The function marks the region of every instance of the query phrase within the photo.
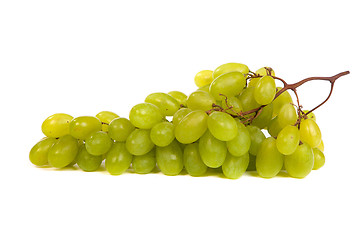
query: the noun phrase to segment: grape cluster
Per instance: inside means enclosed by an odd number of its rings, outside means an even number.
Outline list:
[[[177,175],[185,168],[186,172],[193,176],[203,176],[210,168],[221,169],[226,178],[237,179],[246,171],[256,171],[261,177],[268,178],[274,177],[281,171],[285,171],[292,177],[303,178],[313,170],[319,169],[324,165],[325,159],[323,152],[324,146],[314,113],[302,110],[300,106],[294,104],[289,91],[276,95],[282,89],[275,84],[275,72],[271,68],[265,67],[253,72],[244,64],[236,63],[228,63],[220,66],[213,71],[207,70],[201,71],[195,75],[195,84],[199,88],[188,96],[176,90],[168,93],[153,93],[147,96],[144,102],[136,105],[130,110],[129,119],[121,117],[112,112],[104,111],[94,116],[82,116],[74,118],[70,115],[59,113],[49,117],[42,123],[42,131],[46,136],[30,150],[30,161],[37,166],[49,165],[55,168],[62,168],[76,164],[84,171],[96,171],[105,159],[105,168],[111,175],[119,175],[131,168],[134,172],[143,174],[152,172],[156,168],[166,175]]]

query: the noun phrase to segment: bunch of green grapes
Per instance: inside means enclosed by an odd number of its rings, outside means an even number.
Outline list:
[[[119,175],[130,169],[136,173],[145,174],[158,169],[166,175],[176,175],[185,170],[190,176],[203,176],[210,168],[221,169],[226,178],[237,179],[247,171],[256,171],[261,177],[268,178],[274,177],[281,171],[285,171],[292,177],[303,178],[313,170],[321,168],[325,162],[323,141],[314,113],[306,113],[294,105],[290,94],[286,91],[278,96],[275,95],[281,88],[276,86],[274,69],[263,67],[252,73],[246,65],[239,63],[228,63],[220,66],[213,71],[209,70],[201,71],[195,75],[195,83],[198,89],[187,96],[183,92],[175,91],[167,93],[158,92],[148,95],[143,102],[132,107],[128,118],[120,117],[113,112],[103,111],[94,116],[82,116],[74,118],[66,114],[55,114],[44,120],[42,130],[46,137],[39,141],[30,151],[30,161],[37,166],[49,165],[57,169],[76,165],[84,171],[97,171],[104,161],[105,170],[114,175]]]

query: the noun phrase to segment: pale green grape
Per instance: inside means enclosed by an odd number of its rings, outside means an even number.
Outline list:
[[[178,110],[174,115],[172,119],[172,124],[173,122],[174,126],[178,125],[181,120],[188,114],[192,111],[191,109],[187,108],[182,108]]]
[[[226,73],[233,72],[239,72],[243,74],[243,75],[247,75],[249,73],[249,69],[245,64],[237,63],[226,63],[216,68],[213,73],[213,79],[216,79],[217,77]]]
[[[74,138],[84,140],[87,138],[94,132],[100,131],[102,128],[102,124],[100,120],[98,118],[90,116],[83,116],[75,118],[70,122],[69,128],[70,130],[70,133]]]
[[[108,132],[109,137],[116,141],[122,142],[126,141],[127,138],[135,129],[134,125],[127,119],[125,118],[117,118],[113,120],[112,120],[109,125]]]
[[[249,153],[245,153],[244,155],[238,157],[234,156],[229,153],[228,152],[226,158],[222,166],[222,170],[224,175],[228,178],[233,179],[237,179],[242,176],[248,167],[249,163]]]
[[[190,175],[193,176],[200,176],[205,174],[208,168],[204,163],[201,158],[199,151],[199,144],[197,143],[193,143],[185,146],[183,157],[184,159],[184,164],[185,168]]]
[[[186,144],[192,143],[196,141],[204,134],[207,129],[207,120],[208,116],[205,112],[200,110],[195,110],[197,111],[193,111],[188,114],[181,120],[179,124],[175,126],[175,136],[177,140],[181,143]]]
[[[114,119],[119,117],[116,113],[108,111],[101,111],[103,112],[99,112],[96,116],[102,123],[102,131],[107,132],[108,132],[109,123]]]
[[[212,109],[213,107],[212,105],[216,103],[216,100],[207,92],[198,90],[190,94],[187,100],[187,106],[192,110],[201,110],[206,111]]]
[[[257,154],[264,139],[266,138],[263,132],[259,128],[255,126],[250,125],[246,127],[249,132],[251,141],[250,149],[249,150],[250,154],[254,155],[258,155]]]
[[[68,165],[74,161],[77,155],[79,146],[78,142],[75,138],[70,135],[67,135],[60,137],[53,146],[49,149],[48,154],[48,161],[50,165],[56,168],[62,168]]]
[[[125,145],[125,143],[121,142],[115,142],[110,149],[106,155],[105,163],[105,167],[108,172],[112,175],[119,175],[123,173],[129,168],[133,158],[133,155],[130,154]]]
[[[151,103],[142,103],[135,105],[131,110],[129,116],[130,121],[135,127],[143,129],[148,129],[152,128],[155,124],[161,122],[163,119],[163,115],[158,107]]]
[[[256,171],[256,156],[255,156],[251,154],[249,154],[249,164],[246,170],[247,171]]]
[[[276,142],[276,146],[279,152],[285,155],[289,155],[295,152],[295,151],[299,144],[300,138],[300,133],[297,127],[288,125],[289,126],[287,126],[281,130],[277,137]]]
[[[296,122],[298,117],[295,109],[293,105],[289,103],[287,103],[283,105],[279,112],[277,117],[280,127],[283,128],[288,125],[294,125]]]
[[[202,87],[208,84],[212,84],[211,83],[213,80],[213,71],[209,70],[202,70],[195,75],[195,79],[194,80],[197,87]]]
[[[321,142],[319,146],[316,147],[319,148],[323,153],[324,151],[324,143],[322,139]]]
[[[232,155],[237,156],[241,156],[248,152],[251,144],[251,139],[250,134],[247,128],[238,120],[235,122],[237,122],[238,132],[235,138],[230,141],[226,142],[228,150]]]
[[[261,105],[266,105],[272,102],[275,96],[276,92],[276,87],[275,80],[270,76],[265,76],[261,78],[260,78],[254,88],[254,97],[257,103],[259,103]]]
[[[42,166],[48,164],[48,153],[50,148],[55,144],[56,140],[55,138],[50,138],[46,137],[34,145],[30,151],[29,156],[30,162],[37,166]]]
[[[316,122],[316,117],[314,113],[315,112],[310,112],[312,113],[307,114],[307,118],[311,119]],[[307,113],[309,112],[309,110],[305,110],[302,112]]]
[[[96,156],[92,155],[87,151],[85,145],[81,146],[77,155],[76,160],[77,165],[84,171],[90,172],[92,171],[96,171],[100,166],[102,162],[103,158],[103,156]]]
[[[314,148],[320,145],[321,141],[321,133],[320,129],[316,123],[316,122],[311,119],[304,119],[306,120],[302,120],[300,124],[300,139],[301,141],[309,144],[311,148]]]
[[[208,118],[207,120],[208,128],[212,135],[218,139],[222,141],[229,141],[235,138],[238,132],[237,125],[237,124],[234,118],[228,114],[223,112],[216,111],[212,113],[211,113]]]
[[[252,121],[252,125],[259,127],[261,129],[263,129],[268,126],[272,118],[273,110],[273,105],[271,102],[270,104],[264,107],[261,111],[259,115]]]
[[[249,82],[248,86],[253,86],[255,87],[258,82],[261,78],[262,77],[259,77],[255,78],[251,78],[250,82]],[[258,69],[255,73],[259,74],[261,76],[267,76],[267,71],[264,66],[263,68]],[[273,69],[271,69],[271,76],[275,76],[275,73]]]
[[[162,172],[166,175],[177,175],[182,171],[183,167],[183,155],[182,150],[177,141],[175,139],[172,143],[167,146],[163,147],[156,146],[156,159],[158,166]]]
[[[206,131],[204,135],[200,138],[199,143],[199,150],[202,161],[209,167],[214,168],[220,167],[223,163],[224,162],[226,157],[227,151],[226,143],[214,137],[210,132],[211,131]]]
[[[151,129],[150,133],[150,137],[153,143],[158,146],[164,147],[168,145],[173,141],[175,137],[174,132],[174,126],[172,123],[168,122],[162,122],[157,124]]]
[[[48,117],[42,124],[42,131],[47,137],[56,138],[70,134],[69,133],[69,127],[70,121],[74,118],[68,114],[58,113]]]
[[[211,83],[210,88],[210,94],[217,100],[221,100],[224,98],[220,94],[230,97],[235,96],[241,93],[241,92],[245,86],[246,82],[245,78],[243,74],[239,72],[230,72],[222,75],[217,78]]]
[[[277,150],[276,145],[276,140],[272,137],[270,137],[265,139],[262,143],[256,156],[256,169],[258,173],[261,177],[267,178],[271,178],[275,176],[279,173],[283,166],[284,160],[284,156]]]
[[[313,170],[317,170],[321,168],[325,163],[325,156],[321,150],[317,148],[313,148],[314,158],[314,163]]]
[[[145,100],[145,102],[154,104],[155,105],[159,108],[164,116],[173,116],[176,111],[180,108],[180,103],[173,97],[168,94],[164,93],[156,92],[158,93],[153,93],[147,96]]]
[[[259,103],[257,103],[254,97],[254,87],[249,87],[243,90],[238,98],[239,98],[242,108],[243,106],[243,111],[248,111],[257,108],[261,106]]]
[[[278,118],[277,116],[271,120],[268,125],[268,130],[269,134],[273,137],[277,137],[279,133],[282,129],[282,128],[279,123]]]
[[[273,117],[277,116],[280,111],[280,110],[284,104],[289,103],[293,103],[291,96],[288,91],[285,91],[276,98],[273,102],[274,109],[273,110]],[[283,88],[279,87],[278,86],[277,91],[279,91]]]
[[[143,155],[135,156],[134,157],[132,162],[132,166],[135,172],[141,174],[145,174],[149,173],[155,168],[156,164],[155,151],[155,147],[154,149],[147,153]]]
[[[210,92],[209,88],[210,90],[210,84],[206,84],[208,85],[205,85],[197,89],[197,90],[204,91],[209,93]]]
[[[149,152],[154,147],[154,143],[151,141],[150,134],[150,130],[140,129],[135,129],[128,137],[126,141],[126,147],[129,152],[133,155],[143,155]]]
[[[285,167],[286,170],[290,176],[297,178],[303,178],[307,176],[311,171],[314,165],[314,154],[312,148],[306,143],[302,143],[304,144],[299,145],[294,153],[290,155],[286,155],[284,159]]]
[[[243,106],[242,108],[240,100],[237,97],[233,96],[234,97],[228,97],[227,99],[223,98],[222,102],[221,100],[221,105],[225,110],[225,112],[231,114],[235,115],[243,111]],[[229,108],[230,108],[231,106],[231,109],[226,109]]]
[[[85,145],[86,149],[91,155],[98,156],[105,154],[110,148],[113,142],[107,133],[100,131],[92,133],[87,139],[86,138]]]
[[[175,99],[176,99],[179,104],[185,106],[186,108],[187,95],[179,91],[171,91],[167,93],[174,98]]]

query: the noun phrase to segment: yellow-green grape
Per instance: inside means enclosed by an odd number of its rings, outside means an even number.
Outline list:
[[[257,103],[254,97],[254,87],[249,87],[243,90],[238,98],[239,98],[242,107],[244,112],[257,108],[261,106],[259,103]]]
[[[250,125],[246,127],[249,132],[250,135],[251,143],[249,150],[250,154],[255,155],[257,155],[258,152],[262,143],[265,138],[265,136],[263,132],[259,128],[255,126]]]
[[[307,176],[311,171],[314,165],[314,154],[312,148],[306,143],[302,143],[304,144],[299,145],[294,153],[290,155],[286,155],[284,159],[285,168],[289,175],[296,178],[303,178]]]
[[[132,162],[132,166],[135,173],[144,174],[150,173],[155,167],[156,166],[155,149],[154,147],[154,149],[147,153],[143,155],[135,156],[134,157]]]
[[[276,146],[279,152],[285,155],[289,155],[294,153],[299,144],[300,140],[300,133],[297,127],[288,125],[289,126],[287,126],[281,130],[277,137],[276,142]]]
[[[316,122],[311,119],[306,119],[300,122],[300,139],[301,141],[309,144],[311,148],[314,148],[320,145],[321,141],[321,133],[320,129],[316,123]]]
[[[106,132],[100,131],[92,133],[87,139],[86,138],[85,145],[86,149],[91,155],[98,156],[105,154],[110,148],[113,142]]]
[[[208,168],[204,163],[201,158],[199,151],[199,144],[197,143],[193,143],[185,146],[183,155],[185,168],[190,175],[193,176],[200,176],[205,174]]]
[[[110,149],[106,155],[105,163],[105,167],[108,172],[112,175],[119,175],[123,173],[129,168],[133,158],[133,155],[130,154],[125,145],[125,143],[121,142],[115,142]]]
[[[157,93],[153,93],[147,96],[145,100],[145,102],[154,104],[155,105],[159,108],[164,116],[173,116],[176,111],[180,108],[180,103],[173,97],[168,94],[159,92]]]
[[[201,110],[206,111],[212,109],[213,107],[212,105],[216,103],[216,102],[215,98],[211,96],[208,92],[198,90],[190,94],[187,100],[187,107],[192,110]]]
[[[255,156],[251,154],[249,154],[249,164],[246,170],[247,171],[256,171],[256,156]]]
[[[273,102],[274,108],[273,113],[273,117],[277,116],[279,114],[280,110],[284,104],[289,103],[293,103],[291,96],[288,91],[285,91],[276,98]],[[282,89],[281,87],[277,87],[277,91],[280,91]]]
[[[244,173],[248,167],[249,163],[249,153],[245,153],[244,155],[240,156],[234,156],[229,153],[227,153],[226,159],[222,165],[222,169],[223,173],[227,178],[232,179],[237,179],[241,177]]]
[[[186,108],[187,95],[179,91],[171,91],[167,93],[169,94],[168,95],[172,96],[175,100],[176,99],[179,104],[185,106]]]
[[[222,102],[221,100],[221,105],[225,111],[227,113],[235,115],[243,111],[240,100],[237,97],[233,96],[234,97],[223,98]],[[231,109],[228,109],[229,108]]]
[[[50,165],[56,168],[61,168],[65,167],[74,161],[77,155],[79,146],[78,143],[77,139],[76,139],[70,135],[66,135],[61,137],[60,137],[56,143],[49,149],[48,154],[48,161]]]
[[[191,112],[192,112],[192,110],[188,108],[180,108],[174,115],[172,119],[172,124],[173,122],[174,126],[178,125],[181,120],[188,114]]]
[[[69,128],[70,130],[70,133],[74,138],[84,140],[87,138],[94,132],[100,131],[102,128],[102,124],[100,120],[98,118],[90,116],[83,116],[75,118],[70,122]]]
[[[230,97],[235,96],[241,93],[241,92],[245,86],[246,82],[244,75],[240,72],[230,72],[222,75],[217,78],[211,83],[210,88],[210,94],[217,100],[221,100],[224,98],[220,94]]]
[[[204,135],[200,138],[199,143],[199,150],[201,158],[205,165],[212,168],[216,168],[221,166],[225,160],[227,152],[227,150],[226,143],[214,137],[210,132],[211,131],[206,131]]]
[[[277,150],[276,145],[276,140],[272,137],[270,137],[265,139],[262,143],[256,156],[256,170],[261,177],[267,178],[271,178],[275,176],[279,173],[283,166],[284,160],[284,155],[283,155]]]
[[[48,152],[51,147],[55,144],[56,140],[55,138],[50,138],[46,137],[34,145],[30,151],[29,156],[30,162],[37,166],[43,166],[48,164]]]
[[[156,146],[156,159],[158,166],[162,172],[166,175],[178,175],[182,170],[184,166],[183,165],[183,155],[182,150],[177,141],[175,139],[172,143],[167,146],[163,147]]]
[[[266,105],[272,102],[275,96],[276,92],[276,87],[275,80],[270,76],[265,76],[261,78],[260,79],[257,83],[254,88],[254,97],[257,103],[259,103],[261,105]]]
[[[209,93],[210,91],[210,84],[206,84],[208,85],[205,85],[197,89],[197,90],[204,91]]]
[[[84,171],[89,172],[96,171],[100,166],[102,162],[103,158],[102,156],[95,156],[90,154],[86,149],[84,145],[80,147],[80,148],[76,158],[76,162],[80,169],[81,169]]]
[[[317,170],[321,168],[325,163],[325,156],[321,150],[317,148],[313,148],[314,158],[314,163],[313,170]]]
[[[263,129],[268,126],[272,118],[273,110],[273,105],[271,102],[270,104],[264,107],[261,111],[259,115],[253,120],[251,124],[260,128],[261,129]]]
[[[42,131],[47,137],[56,138],[70,134],[69,133],[69,127],[70,121],[74,118],[68,114],[58,113],[48,117],[42,124]]]
[[[279,112],[277,117],[280,127],[283,128],[288,125],[294,125],[296,122],[298,117],[295,109],[293,105],[289,103],[287,103],[283,105]]]
[[[99,112],[96,116],[102,123],[102,131],[107,132],[108,132],[109,123],[114,119],[119,117],[116,113],[109,111],[101,111],[103,112]]]
[[[113,120],[112,120],[109,125],[108,132],[109,137],[116,141],[122,142],[126,141],[127,138],[135,129],[134,125],[127,119],[125,118],[117,118]]]
[[[211,83],[213,80],[213,71],[209,70],[202,70],[195,75],[195,79],[194,80],[197,87],[202,87],[208,84],[212,84]]]
[[[251,139],[250,134],[247,128],[238,120],[235,122],[237,122],[238,132],[235,138],[230,141],[226,142],[228,150],[231,154],[238,157],[243,155],[248,152],[251,144]]]
[[[311,119],[316,122],[316,117],[314,113],[315,112],[310,112],[312,113],[307,114],[307,118]],[[302,112],[307,113],[309,112],[309,110],[305,110]]]
[[[319,146],[316,147],[319,148],[323,153],[324,151],[324,143],[322,139],[321,142]]]
[[[204,134],[207,129],[207,120],[208,116],[205,112],[200,110],[196,110],[191,112],[184,117],[180,122],[180,123],[175,126],[175,136],[177,140],[181,143],[186,144],[192,143],[196,141]]]
[[[266,76],[267,74],[267,69],[266,71],[265,67],[263,67],[259,69],[254,73],[261,75],[259,76]],[[256,77],[258,78],[251,78],[250,82],[249,82],[248,86],[255,86],[261,77]],[[275,76],[275,73],[273,69],[269,67],[266,67],[271,69],[270,75],[272,76]]]
[[[271,120],[268,125],[268,131],[271,136],[275,138],[276,137],[277,137],[279,133],[282,129],[282,128],[279,123],[278,118],[277,116]]]
[[[154,146],[154,144],[151,140],[150,135],[150,130],[142,129],[135,129],[128,137],[126,141],[126,147],[129,152],[133,155],[143,155],[151,151]]]
[[[229,141],[235,138],[238,132],[237,125],[237,124],[234,118],[228,114],[223,112],[215,111],[209,115],[208,120],[207,118],[208,128],[209,130],[214,137],[222,141]]]
[[[249,69],[245,64],[237,63],[226,63],[216,68],[213,73],[213,79],[216,79],[217,77],[226,73],[233,72],[239,72],[243,74],[243,75],[247,75],[249,73]]]
[[[151,129],[150,133],[150,137],[153,143],[158,146],[164,147],[168,145],[173,141],[175,137],[174,132],[174,126],[172,123],[168,122],[162,122],[157,124]]]
[[[142,103],[135,105],[131,110],[129,116],[130,121],[135,127],[143,129],[150,129],[156,124],[162,121],[163,119],[163,115],[160,109],[155,105],[151,103]]]

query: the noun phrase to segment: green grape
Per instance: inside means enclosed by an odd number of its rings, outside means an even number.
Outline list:
[[[256,171],[256,156],[255,156],[251,154],[249,154],[249,164],[246,170],[247,171]]]
[[[277,137],[276,142],[276,146],[279,152],[285,155],[289,155],[294,153],[299,144],[300,138],[300,133],[297,127],[288,125],[289,126],[287,126],[281,130]]]
[[[260,75],[261,76],[267,76],[267,71],[264,66],[263,68],[258,69],[255,73]],[[255,87],[257,83],[261,78],[262,77],[259,77],[255,78],[251,78],[250,82],[249,82],[248,86],[253,86]],[[271,76],[275,76],[275,73],[273,69],[271,67]]]
[[[169,94],[168,95],[172,96],[175,100],[176,99],[179,104],[185,106],[186,108],[187,95],[179,91],[171,91],[167,93]]]
[[[321,142],[319,146],[316,147],[319,148],[323,153],[324,151],[324,143],[322,139]]]
[[[122,142],[126,141],[127,137],[135,130],[135,128],[129,120],[125,118],[117,118],[113,120],[112,120],[109,125],[108,132],[109,137],[116,141]]]
[[[251,140],[251,144],[249,150],[250,154],[255,155],[257,155],[258,152],[261,145],[261,144],[265,138],[265,136],[263,132],[259,128],[255,126],[250,125],[246,127],[249,132]]]
[[[102,123],[102,131],[107,132],[108,132],[109,123],[114,119],[120,117],[117,114],[109,111],[101,111],[103,112],[99,112],[96,116]]]
[[[280,127],[283,128],[288,125],[294,125],[296,122],[298,117],[295,109],[293,105],[289,103],[285,103],[278,114],[277,118],[279,123]]]
[[[164,93],[156,92],[158,93],[153,93],[147,96],[145,100],[145,102],[154,104],[155,105],[159,108],[164,116],[173,116],[176,111],[180,108],[180,103],[173,97],[168,94]]]
[[[183,155],[182,150],[177,141],[174,140],[172,143],[167,146],[163,147],[156,146],[156,159],[158,166],[162,172],[166,175],[177,175],[182,171],[183,167]]]
[[[98,156],[105,154],[110,148],[113,142],[107,133],[100,131],[92,133],[87,139],[86,138],[85,145],[86,149],[91,155]]]
[[[271,120],[268,125],[268,131],[271,136],[275,138],[276,137],[277,137],[279,133],[282,129],[282,128],[279,123],[278,118],[277,116]]]
[[[199,143],[199,150],[202,161],[209,167],[214,168],[220,167],[223,163],[224,162],[226,157],[227,151],[226,143],[214,137],[210,132],[211,131],[206,131],[204,135],[200,138]]]
[[[30,151],[29,156],[30,162],[37,166],[42,166],[48,164],[48,153],[50,148],[55,144],[56,140],[55,138],[50,138],[46,137],[34,145]]]
[[[321,132],[316,122],[311,119],[306,119],[300,122],[300,139],[301,141],[309,144],[311,148],[314,148],[320,145],[321,141]]]
[[[213,73],[213,79],[216,79],[217,77],[226,73],[233,72],[240,72],[244,75],[246,75],[249,73],[249,69],[245,64],[237,63],[226,63],[216,68]]]
[[[216,100],[207,92],[198,90],[190,94],[187,100],[187,106],[192,110],[201,110],[206,111],[212,109],[213,107],[212,105],[216,103]]]
[[[48,117],[42,124],[42,131],[45,135],[46,136],[52,138],[56,138],[70,134],[69,133],[69,127],[70,121],[74,118],[68,114],[58,113]]]
[[[135,156],[134,157],[132,162],[132,166],[135,172],[135,173],[144,174],[150,173],[155,167],[156,166],[155,149],[154,147],[154,149],[147,153],[143,155]]]
[[[210,91],[210,84],[206,84],[208,85],[205,85],[197,89],[197,90],[204,91],[209,93]]]
[[[261,105],[266,105],[272,102],[275,96],[276,92],[276,87],[275,80],[270,76],[265,76],[261,78],[260,79],[254,88],[254,97],[257,103],[259,103]]]
[[[183,118],[192,111],[191,109],[187,108],[180,108],[174,115],[172,119],[172,124],[173,122],[174,126],[178,125]]]
[[[184,164],[185,168],[190,175],[193,176],[200,176],[205,174],[208,168],[204,163],[201,158],[199,151],[199,144],[197,143],[193,143],[185,146],[183,157],[184,159]]]
[[[279,173],[283,166],[284,160],[284,155],[283,155],[277,150],[276,145],[276,141],[273,137],[269,137],[264,140],[261,145],[259,149],[258,153],[256,157],[256,169],[258,173],[261,177],[267,178],[271,178],[275,176]]]
[[[248,167],[249,163],[249,154],[247,153],[239,157],[231,155],[230,153],[227,153],[226,159],[222,165],[222,170],[224,175],[228,178],[233,179],[237,179],[241,177],[244,173]]]
[[[78,142],[75,138],[70,135],[67,135],[60,137],[56,143],[49,149],[48,154],[48,161],[50,165],[56,168],[61,168],[65,167],[74,161],[77,155],[79,146]]]
[[[103,158],[103,156],[96,156],[92,155],[87,151],[85,145],[81,146],[77,155],[76,160],[77,165],[84,171],[90,172],[92,171],[96,171],[100,166],[102,162]]]
[[[157,124],[151,129],[150,133],[150,137],[153,143],[158,146],[164,147],[168,145],[173,141],[175,137],[174,132],[174,126],[172,123],[168,122],[162,122]]]
[[[238,120],[235,122],[237,122],[238,132],[235,138],[227,142],[226,142],[228,150],[233,156],[241,156],[248,152],[251,144],[251,139],[250,134],[247,128]]]
[[[131,110],[129,116],[130,121],[135,127],[143,129],[148,129],[152,128],[155,124],[161,122],[163,119],[163,114],[162,114],[160,109],[155,105],[151,103],[142,103],[135,105]]]
[[[284,104],[289,103],[293,103],[291,96],[288,91],[285,91],[276,98],[273,102],[274,109],[273,112],[273,117],[277,116],[279,114],[280,110]],[[277,91],[279,91],[283,88],[279,87],[278,86]]]
[[[209,70],[202,70],[195,75],[195,79],[194,80],[197,87],[202,87],[208,84],[212,84],[211,83],[213,80],[213,71]]]
[[[105,163],[105,167],[108,172],[112,175],[119,175],[123,173],[129,168],[133,158],[133,155],[130,154],[125,145],[125,143],[121,142],[115,142],[110,149],[106,155]]]
[[[240,100],[237,97],[233,96],[234,97],[223,98],[221,102],[221,106],[225,109],[225,112],[231,114],[235,115],[243,111]],[[231,109],[227,109],[230,108],[231,106]]]
[[[207,121],[208,115],[203,111],[199,110],[195,110],[186,115],[180,122],[179,124],[175,126],[175,136],[177,140],[181,143],[186,144],[192,143],[196,141],[204,134],[207,129]]]
[[[225,95],[226,97],[230,97],[235,96],[241,93],[241,92],[245,86],[246,82],[244,75],[240,72],[230,72],[222,75],[217,78],[211,83],[210,88],[210,94],[217,100],[222,100],[223,98],[224,97],[219,94]]]
[[[273,105],[271,102],[270,104],[264,107],[261,111],[259,115],[252,121],[252,125],[259,127],[261,129],[263,129],[268,126],[272,118],[273,110]]]
[[[313,170],[317,170],[321,168],[325,163],[325,157],[323,153],[320,149],[316,148],[313,148],[314,158],[314,163]]]
[[[235,138],[238,132],[237,125],[237,124],[234,118],[228,114],[223,112],[215,111],[209,115],[208,120],[207,118],[208,128],[209,130],[213,136],[222,141],[229,141]]]
[[[243,90],[238,98],[239,98],[242,107],[244,112],[260,107],[261,105],[257,103],[254,97],[254,87],[249,87]]]
[[[286,170],[290,176],[297,178],[303,178],[307,176],[311,171],[314,165],[314,154],[312,148],[306,143],[302,143],[304,144],[299,145],[294,153],[290,155],[286,155],[284,159],[285,167]]]
[[[102,124],[101,122],[98,118],[90,116],[83,116],[75,118],[70,122],[69,128],[70,130],[70,133],[74,138],[84,140],[86,139],[94,132],[100,131],[102,128]]]
[[[310,112],[312,113],[307,114],[307,118],[311,119],[316,122],[316,117],[314,113],[315,112]],[[309,112],[309,110],[305,110],[302,112],[307,113]]]
[[[151,151],[154,146],[154,144],[151,140],[150,135],[150,130],[140,129],[135,129],[128,137],[126,141],[126,147],[129,152],[133,155],[143,155]]]

